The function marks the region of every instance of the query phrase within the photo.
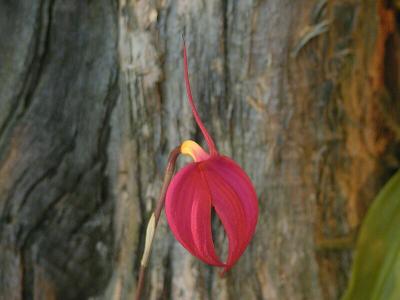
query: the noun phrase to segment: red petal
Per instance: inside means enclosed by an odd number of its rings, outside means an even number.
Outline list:
[[[217,156],[201,162],[190,164],[179,171],[169,186],[166,198],[166,212],[168,221],[172,231],[180,243],[191,253],[208,264],[225,267],[224,272],[231,268],[244,252],[254,233],[258,216],[258,206],[256,194],[253,185],[245,172],[232,160],[223,156]],[[211,232],[211,206],[214,206],[228,236],[229,244],[227,263],[223,264],[216,254]]]
[[[192,163],[180,170],[173,179],[167,191],[165,207],[168,222],[172,231],[177,239],[190,253],[209,264],[217,266],[225,266],[217,256],[212,238],[211,223],[211,197],[208,187],[203,179],[199,169],[198,163]]]
[[[209,160],[214,162],[210,165],[212,169],[224,179],[234,190],[236,192],[246,214],[246,219],[249,224],[248,229],[248,238],[250,241],[254,233],[258,218],[258,204],[256,192],[250,179],[248,176],[238,164],[229,158],[225,156],[220,156],[214,160]]]
[[[232,267],[244,252],[254,233],[258,217],[258,208],[257,197],[253,185],[245,172],[233,161],[227,157],[219,156],[208,160],[204,167],[210,190],[213,197],[212,203],[228,235],[229,245],[227,264],[225,271]]]

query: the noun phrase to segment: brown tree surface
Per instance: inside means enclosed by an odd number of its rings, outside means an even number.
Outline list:
[[[250,174],[259,196],[260,216],[255,237],[239,262],[228,275],[220,279],[217,269],[207,266],[190,256],[174,239],[163,215],[158,229],[146,281],[144,299],[338,299],[345,289],[349,273],[352,243],[367,208],[381,186],[399,165],[400,111],[399,12],[395,1],[373,0],[175,0],[70,0],[0,0],[0,299],[133,299],[146,224],[158,196],[168,153],[187,138],[203,140],[193,119],[185,96],[180,35],[185,32],[188,47],[190,74],[195,98],[201,115],[221,152],[235,159]],[[221,252],[226,251],[226,240],[216,220],[214,239]]]

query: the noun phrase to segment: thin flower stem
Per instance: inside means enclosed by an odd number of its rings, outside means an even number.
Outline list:
[[[165,172],[162,186],[156,208],[154,212],[151,216],[147,226],[144,250],[141,261],[135,299],[140,300],[142,296],[142,293],[144,285],[145,272],[150,254],[154,236],[165,201],[166,193],[171,180],[175,170],[176,161],[180,153],[180,146],[172,150],[169,156],[168,163]]]

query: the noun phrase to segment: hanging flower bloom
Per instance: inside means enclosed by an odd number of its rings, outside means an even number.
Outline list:
[[[255,190],[248,176],[234,161],[227,157],[219,154],[212,139],[201,120],[194,104],[189,80],[186,48],[184,45],[184,74],[187,94],[193,115],[205,138],[209,148],[209,153],[202,149],[196,142],[189,140],[182,143],[180,147],[180,153],[191,156],[194,161],[181,169],[172,180],[167,191],[165,209],[168,222],[175,237],[191,254],[208,264],[225,268],[223,272],[229,270],[242,255],[254,234],[258,216],[258,204]],[[216,253],[212,237],[211,220],[211,213],[212,207],[220,219],[228,237],[228,258],[223,263]]]

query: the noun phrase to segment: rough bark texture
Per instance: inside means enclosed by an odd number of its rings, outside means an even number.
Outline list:
[[[118,96],[117,5],[110,1],[0,1],[1,34],[0,63],[0,126],[1,130],[0,159],[0,246],[0,293],[2,299],[84,299],[103,290],[112,272],[113,237],[112,232],[112,213],[114,209],[106,170],[109,158],[107,151],[110,134],[110,116]]]
[[[345,288],[351,261],[351,242],[373,197],[385,181],[399,165],[400,116],[400,47],[397,2],[378,0],[240,0],[181,0],[11,1],[1,0],[0,8],[0,299],[132,299],[144,238],[145,227],[160,190],[163,171],[169,151],[188,138],[203,140],[195,124],[185,97],[180,36],[185,32],[194,95],[201,115],[221,152],[234,158],[248,173],[255,183],[260,205],[260,217],[255,238],[235,268],[224,278],[218,277],[218,271],[195,260],[174,240],[163,216],[157,233],[145,287],[145,299],[338,299]],[[215,222],[215,241],[221,252],[226,251],[226,242],[219,223]]]

